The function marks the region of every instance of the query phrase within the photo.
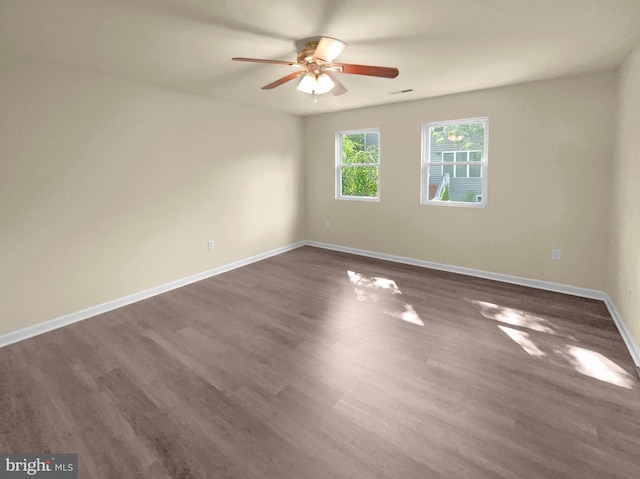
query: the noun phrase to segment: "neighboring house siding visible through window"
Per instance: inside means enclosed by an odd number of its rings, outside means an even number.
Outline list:
[[[368,132],[364,134],[364,146],[366,150],[369,147],[374,147],[378,149],[379,149],[379,134],[378,130],[373,132]]]
[[[379,129],[367,129],[350,131],[338,132],[336,136],[336,198],[367,201],[379,201],[380,136]]]
[[[421,203],[428,204],[482,207],[486,206],[487,190],[487,156],[488,118],[473,119],[427,123],[423,125],[423,137]]]

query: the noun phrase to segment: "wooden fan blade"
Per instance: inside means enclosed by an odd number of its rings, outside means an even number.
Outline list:
[[[346,46],[345,42],[329,37],[322,37],[318,43],[312,57],[312,61],[320,60],[326,63],[330,63],[343,51]]]
[[[331,78],[335,85],[331,92],[334,96],[338,96],[343,94],[347,92],[347,90],[345,86],[339,81],[337,77],[333,72],[329,70],[325,70],[324,73],[325,73]]]
[[[335,63],[331,67],[338,67],[337,71],[342,73],[372,76],[388,78],[394,78],[398,76],[399,72],[397,68],[386,67],[366,65],[344,64]]]
[[[239,57],[233,57],[232,60],[234,61],[251,62],[260,63],[275,64],[292,66],[295,65],[299,65],[295,62],[291,62],[275,60],[259,59]]]
[[[263,91],[264,90],[272,89],[292,80],[307,72],[305,70],[301,70],[289,74],[269,84],[262,87]]]

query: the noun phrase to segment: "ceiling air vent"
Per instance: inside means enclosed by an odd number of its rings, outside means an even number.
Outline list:
[[[388,94],[393,95],[407,93],[415,91],[412,89],[406,89],[402,90],[392,91],[388,92]]]

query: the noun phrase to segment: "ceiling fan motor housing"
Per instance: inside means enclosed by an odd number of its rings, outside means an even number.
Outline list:
[[[312,58],[315,51],[318,45],[319,41],[310,41],[312,42],[307,42],[304,48],[298,52],[297,57],[297,62],[305,65],[309,63]]]

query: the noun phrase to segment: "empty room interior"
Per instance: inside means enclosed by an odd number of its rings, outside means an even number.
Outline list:
[[[41,459],[45,469],[74,454],[73,478],[577,478],[640,478],[640,2],[636,0],[409,0],[389,1],[215,0],[0,0],[0,476]]]

